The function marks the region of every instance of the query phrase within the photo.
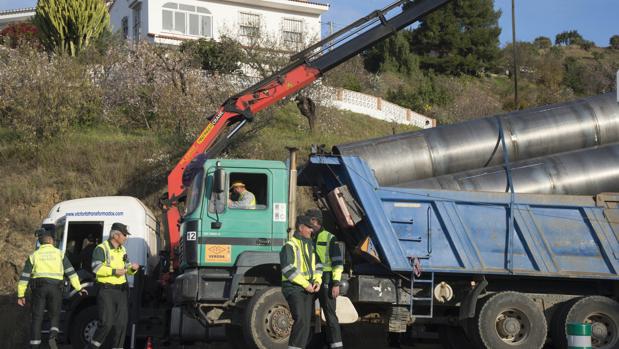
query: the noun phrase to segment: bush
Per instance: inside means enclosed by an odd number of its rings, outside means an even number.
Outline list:
[[[619,50],[619,35],[613,35],[610,39],[610,46],[612,49]]]
[[[238,73],[240,69],[240,65],[245,59],[239,43],[227,37],[222,37],[219,42],[212,40],[201,39],[194,41],[192,40],[184,41],[180,47],[181,52],[185,52],[192,56],[198,62],[202,69],[211,72],[217,72],[221,74],[225,74]]]
[[[555,44],[558,45],[577,45],[581,43],[584,39],[576,30],[572,30],[570,31],[565,31],[560,33],[556,35],[555,40]]]
[[[446,104],[450,101],[450,97],[444,89],[436,83],[436,77],[433,75],[423,76],[423,75],[406,84],[402,84],[393,89],[388,90],[386,99],[391,102],[421,113],[426,113],[430,111],[434,105],[442,105]]]
[[[550,38],[544,36],[540,36],[540,37],[535,38],[533,43],[537,48],[542,49],[546,49],[551,47],[552,46],[552,42]]]
[[[0,44],[6,45],[10,47],[15,49],[19,46],[26,45],[32,45],[38,47],[40,44],[37,35],[38,32],[37,27],[29,23],[24,22],[20,22],[9,25],[0,31]]]
[[[81,125],[88,125],[99,120],[101,113],[101,99],[100,92],[90,78],[90,70],[68,57],[56,56],[51,57],[35,49],[26,47],[19,50],[12,50],[0,60],[0,96],[0,114],[2,125],[13,128],[24,141],[31,143],[39,143],[43,140],[61,136],[70,126]]]

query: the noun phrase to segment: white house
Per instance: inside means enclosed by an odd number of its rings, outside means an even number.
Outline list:
[[[119,30],[128,40],[147,40],[151,42],[176,45],[185,40],[201,38],[211,38],[217,40],[224,35],[243,41],[251,38],[267,36],[280,38],[285,44],[297,45],[320,39],[321,27],[320,20],[323,13],[329,9],[329,5],[302,0],[115,0],[110,8],[110,17],[113,30]]]
[[[27,8],[13,9],[0,11],[0,30],[9,25],[10,24],[20,22],[25,22],[29,20],[34,16],[35,12],[35,8],[33,7],[31,8]]]

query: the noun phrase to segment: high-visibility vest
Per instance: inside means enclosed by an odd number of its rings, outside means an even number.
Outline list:
[[[63,281],[64,275],[68,276],[70,282],[75,290],[80,291],[81,287],[80,281],[78,276],[68,259],[64,256],[63,252],[58,249],[51,244],[42,244],[34,253],[29,256],[18,283],[18,297],[24,297],[29,283],[30,279],[50,279],[59,281]]]
[[[289,281],[304,288],[310,285],[310,281],[320,284],[322,281],[322,264],[316,262],[316,254],[309,250],[310,243],[305,243],[300,239],[294,236],[286,243],[286,244],[292,247],[294,254],[294,259],[293,263],[282,267],[282,281]]]
[[[323,266],[323,272],[332,272],[334,282],[335,281],[340,281],[343,270],[343,258],[340,253],[336,256],[332,257],[330,252],[333,244],[336,244],[335,236],[326,230],[321,230],[316,238],[316,253]],[[339,247],[336,247],[339,251]]]
[[[32,279],[41,278],[45,278],[57,280],[63,280],[64,276],[64,272],[63,261],[64,257],[62,252],[51,244],[43,244],[29,257],[33,267],[31,275]]]
[[[136,274],[131,268],[131,264],[128,260],[126,250],[124,246],[119,246],[118,248],[114,248],[109,241],[104,241],[95,248],[95,250],[99,248],[103,250],[105,257],[104,261],[93,260],[92,264],[93,272],[96,274],[96,282],[117,285],[125,284],[127,281],[126,275],[114,275],[113,269],[125,269],[129,275]]]

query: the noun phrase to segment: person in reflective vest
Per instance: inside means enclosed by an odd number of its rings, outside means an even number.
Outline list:
[[[282,275],[282,292],[288,303],[294,321],[288,344],[288,349],[305,348],[309,340],[313,306],[313,294],[319,290],[322,280],[322,266],[317,260],[311,236],[312,232],[311,221],[307,216],[298,216],[296,223],[297,229],[292,237],[282,248],[280,254],[280,259]]]
[[[32,348],[39,348],[41,344],[41,330],[44,314],[46,309],[50,318],[49,347],[53,349],[57,348],[56,338],[59,332],[59,324],[64,282],[64,275],[68,277],[73,288],[81,294],[87,294],[86,290],[82,289],[78,275],[65,254],[54,246],[54,238],[52,232],[41,228],[36,231],[40,246],[37,250],[28,257],[18,283],[18,305],[22,306],[26,304],[25,294],[29,284],[31,290],[32,312],[31,335],[30,344]]]
[[[316,247],[316,253],[320,262],[323,266],[323,281],[322,286],[318,294],[320,304],[324,312],[327,325],[327,339],[330,348],[343,348],[343,344],[341,336],[341,331],[336,312],[336,299],[340,293],[340,283],[343,270],[343,257],[335,236],[322,227],[323,218],[322,213],[319,209],[311,209],[306,212],[306,216],[310,217],[314,233],[314,240]]]
[[[111,340],[112,348],[123,348],[125,343],[126,330],[128,319],[128,287],[126,275],[134,275],[138,270],[140,266],[136,263],[129,262],[124,245],[129,234],[127,226],[121,223],[113,223],[108,240],[100,244],[94,249],[92,259],[92,269],[96,277],[96,283],[98,288],[97,303],[100,323],[90,343],[90,348],[100,348],[111,331],[113,335]]]

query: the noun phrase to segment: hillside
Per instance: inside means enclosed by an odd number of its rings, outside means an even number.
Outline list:
[[[64,200],[88,196],[115,195],[131,195],[142,199],[154,212],[158,212],[157,199],[165,190],[165,181],[168,172],[190,144],[173,139],[169,136],[146,131],[125,132],[111,127],[96,127],[71,131],[62,137],[52,139],[37,147],[30,148],[16,141],[9,130],[2,128],[0,136],[0,184],[3,189],[0,193],[0,208],[6,214],[0,223],[0,248],[7,252],[0,255],[0,292],[13,293],[18,274],[27,255],[31,251],[34,241],[32,233],[54,203]],[[284,146],[295,146],[301,149],[301,160],[306,157],[311,144],[325,144],[329,147],[337,143],[392,134],[394,126],[397,133],[414,129],[403,125],[397,126],[356,114],[329,109],[319,109],[318,131],[313,134],[309,131],[306,119],[299,114],[295,105],[288,103],[265,113],[269,123],[258,122],[250,127],[224,155],[226,157],[285,160],[287,153]]]

